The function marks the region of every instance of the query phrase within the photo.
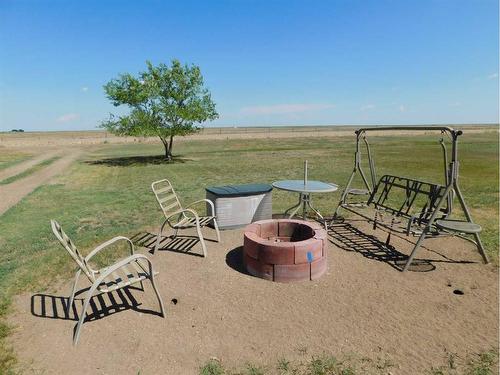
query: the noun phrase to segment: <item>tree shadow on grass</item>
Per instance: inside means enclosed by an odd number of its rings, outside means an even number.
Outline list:
[[[147,156],[133,156],[110,158],[101,159],[95,160],[91,160],[85,161],[86,164],[93,165],[118,166],[125,167],[129,166],[152,165],[168,164],[185,163],[193,160],[191,159],[185,158],[179,155],[177,156],[173,156],[172,160],[166,160],[164,155],[151,155]]]

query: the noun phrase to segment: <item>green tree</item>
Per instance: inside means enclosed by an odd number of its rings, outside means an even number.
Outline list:
[[[218,118],[214,103],[208,90],[204,86],[203,77],[199,67],[194,65],[182,65],[178,60],[173,59],[170,67],[162,63],[154,67],[148,60],[147,71],[141,72],[136,78],[130,74],[123,74],[107,83],[104,87],[107,96],[112,102],[114,106],[126,105],[130,107],[129,115],[121,116],[110,115],[109,119],[103,122],[100,126],[114,134],[134,136],[159,136],[164,146],[166,159],[171,161],[174,136],[184,136],[199,131],[201,122]]]

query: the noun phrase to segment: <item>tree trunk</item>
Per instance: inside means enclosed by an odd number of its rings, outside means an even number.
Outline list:
[[[172,159],[171,147],[167,141],[167,140],[162,137],[160,137],[161,140],[164,146],[165,152],[165,158],[167,161],[171,161]]]
[[[172,134],[170,137],[169,144],[169,148],[170,158],[172,158],[173,145],[173,141],[174,137]]]

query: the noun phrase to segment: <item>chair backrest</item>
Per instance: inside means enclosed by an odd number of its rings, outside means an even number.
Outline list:
[[[71,240],[65,233],[58,222],[54,220],[51,220],[51,224],[52,230],[54,234],[61,244],[68,252],[88,278],[93,282],[94,280],[94,276],[87,265],[87,263],[84,258]]]
[[[419,223],[424,224],[428,221],[435,210],[439,201],[443,196],[446,190],[445,186],[440,185],[403,177],[388,175],[384,175],[380,179],[373,191],[367,203],[372,204],[377,208],[381,208],[395,216],[410,218],[415,217]],[[444,205],[440,210],[440,217],[443,218],[448,216],[451,212],[451,208],[446,200]]]
[[[169,180],[165,179],[161,179],[163,180],[156,181],[151,184],[151,187],[160,206],[166,218],[172,214],[182,210],[182,206],[172,185]]]

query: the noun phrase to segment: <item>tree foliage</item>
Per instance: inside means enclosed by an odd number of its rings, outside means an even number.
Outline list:
[[[179,61],[174,59],[169,67],[161,62],[157,67],[147,61],[147,70],[135,77],[130,74],[123,74],[107,83],[104,87],[107,96],[115,106],[127,105],[130,109],[129,114],[122,116],[110,115],[109,119],[101,124],[102,127],[117,135],[141,136],[158,136],[164,145],[166,159],[172,159],[173,136],[183,136],[197,132],[200,128],[201,123],[218,118],[214,103],[211,98],[210,92],[205,88],[202,74],[199,67],[194,65],[182,65]]]

